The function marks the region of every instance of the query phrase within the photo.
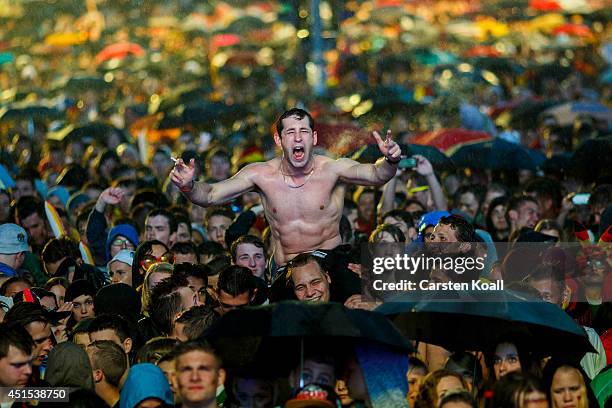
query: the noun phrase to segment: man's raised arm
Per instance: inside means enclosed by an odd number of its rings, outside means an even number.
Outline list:
[[[205,182],[195,182],[195,164],[192,158],[188,165],[183,162],[182,159],[178,159],[171,173],[171,178],[173,182],[186,197],[195,204],[205,207],[223,204],[228,202],[253,189],[254,185],[251,179],[253,165],[247,166],[241,170],[232,177],[226,180],[217,183],[209,184]]]
[[[379,133],[374,130],[373,135],[377,143],[380,150],[384,157],[380,159],[374,164],[361,164],[349,159],[341,159],[337,160],[338,174],[341,181],[351,184],[374,186],[382,185],[389,181],[396,173],[398,164],[401,159],[401,150],[399,146],[391,137],[391,131],[389,130],[384,141]]]

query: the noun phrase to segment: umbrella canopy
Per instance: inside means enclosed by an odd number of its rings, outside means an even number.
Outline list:
[[[299,358],[301,344],[321,344],[333,355],[344,350],[356,342],[374,342],[388,347],[394,350],[411,351],[412,346],[393,325],[389,320],[379,313],[356,309],[349,309],[338,303],[315,303],[292,301],[284,301],[265,306],[251,307],[231,311],[220,318],[205,334],[206,338],[217,348],[224,362],[231,369],[240,369],[257,362],[266,361],[265,365],[270,365],[269,355],[274,355],[275,359],[281,366],[288,362],[293,363]]]
[[[608,136],[585,140],[579,145],[571,159],[572,163],[572,168],[576,175],[587,182],[594,181],[601,177],[610,176],[612,172],[609,163],[612,156],[612,136]]]
[[[0,52],[0,65],[2,65],[6,63],[13,63],[15,60],[15,56],[13,53],[9,52]]]
[[[452,64],[457,61],[457,57],[453,54],[449,52],[435,49],[425,48],[420,48],[411,52],[411,57],[418,63],[422,65],[429,66],[435,66],[439,65]]]
[[[568,102],[563,104],[556,106],[546,110],[542,113],[542,116],[547,117],[551,117],[555,119],[558,125],[563,126],[572,125],[578,117],[589,117],[603,121],[612,122],[612,109],[598,102]]]
[[[166,114],[158,125],[157,129],[165,129],[179,127],[188,124],[196,126],[212,128],[218,124],[228,124],[239,118],[249,114],[249,108],[245,105],[236,104],[228,105],[221,102],[205,102],[197,104],[180,105],[176,108],[177,114]]]
[[[110,82],[105,81],[102,77],[88,76],[75,76],[58,85],[56,89],[71,93],[76,92],[83,92],[91,90],[96,91],[105,91],[111,89],[112,86]]]
[[[493,57],[489,57],[485,56],[475,58],[471,61],[475,69],[487,70],[492,72],[498,76],[505,74],[511,75],[515,75],[520,73],[525,69],[521,65],[509,58]]]
[[[587,25],[583,24],[566,23],[557,27],[553,30],[553,34],[558,35],[563,34],[571,36],[587,38],[593,38],[593,33]]]
[[[461,147],[456,150],[451,157],[453,161],[457,166],[483,169],[504,170],[509,170],[524,169],[535,170],[544,162],[546,158],[544,154],[536,150],[527,148],[521,145],[509,142],[502,139],[497,138],[491,141],[469,144]]]
[[[410,141],[415,144],[433,146],[447,153],[451,152],[456,149],[465,144],[475,143],[492,140],[492,136],[486,132],[474,131],[458,128],[447,128],[423,133],[412,137]]]
[[[145,50],[139,45],[135,43],[123,42],[125,43],[118,43],[110,45],[106,47],[100,52],[96,55],[95,59],[97,64],[100,64],[107,60],[116,58],[121,60],[131,54],[137,57],[145,56]]]
[[[161,100],[158,103],[149,105],[149,112],[153,113],[163,111],[167,111],[176,107],[182,104],[186,105],[202,103],[211,92],[212,88],[208,86],[197,84],[186,84],[178,87],[172,92],[163,96]]]
[[[63,113],[59,110],[55,108],[44,106],[25,106],[23,107],[11,107],[13,108],[6,107],[0,109],[0,122],[12,122],[31,119],[46,119],[50,120],[55,119],[59,119],[63,117]]]
[[[487,45],[477,45],[466,51],[464,55],[468,57],[500,57],[501,53],[493,46]]]
[[[559,11],[563,9],[557,0],[529,0],[529,7],[535,10],[543,12],[548,12]]]
[[[126,138],[122,130],[108,124],[100,122],[92,122],[92,123],[72,129],[63,136],[63,140],[67,142],[74,140],[82,140],[86,142],[90,142],[95,139],[102,142],[106,142],[106,140],[110,134],[115,133],[119,135],[124,141]]]
[[[403,155],[407,156],[422,155],[429,160],[436,170],[448,170],[454,168],[454,164],[451,159],[444,155],[441,151],[436,148],[431,146],[399,143]],[[377,145],[375,144],[370,144],[362,147],[353,153],[351,157],[352,159],[362,163],[372,163],[379,159],[382,155]]]
[[[533,128],[534,124],[538,122],[539,115],[546,110],[558,104],[558,101],[546,100],[537,100],[529,99],[531,100],[522,101],[510,109],[507,119],[507,121],[504,125],[514,129],[526,129]]]
[[[593,350],[584,329],[576,323],[557,305],[537,299],[532,299],[511,291],[464,291],[454,293],[457,300],[445,301],[430,298],[415,302],[414,294],[407,293],[378,307],[376,311],[390,317],[396,325],[408,338],[442,346],[451,350],[489,350],[494,347],[497,340],[505,334],[514,333],[525,336],[532,351],[544,354],[558,352],[566,353],[571,352],[585,353]]]

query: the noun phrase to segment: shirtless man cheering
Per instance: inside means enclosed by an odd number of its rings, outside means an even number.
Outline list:
[[[300,109],[292,109],[282,114],[275,124],[274,142],[282,149],[282,156],[266,162],[254,163],[245,167],[229,179],[213,184],[194,182],[195,167],[193,158],[187,165],[179,158],[171,175],[172,180],[193,203],[206,207],[225,203],[253,189],[261,195],[264,211],[271,228],[271,243],[276,264],[284,265],[300,253],[318,249],[331,250],[340,245],[339,223],[342,213],[345,190],[349,184],[372,186],[383,185],[395,175],[401,154],[400,146],[391,139],[391,131],[387,132],[385,141],[377,131],[373,135],[384,158],[379,159],[376,164],[362,164],[346,158],[333,159],[313,154],[313,148],[317,143],[317,133],[314,129],[314,121],[309,113]]]

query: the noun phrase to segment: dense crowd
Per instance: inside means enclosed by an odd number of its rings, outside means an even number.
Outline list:
[[[374,309],[380,302],[361,293],[360,243],[505,243],[539,242],[548,244],[545,251],[520,268],[512,267],[512,252],[495,259],[477,278],[518,283],[514,289],[557,305],[585,327],[597,353],[555,355],[545,365],[530,347],[530,339],[505,333],[482,354],[421,343],[409,360],[407,401],[411,406],[424,407],[487,404],[494,406],[563,406],[568,401],[582,407],[598,404],[590,382],[609,375],[605,369],[610,359],[609,281],[610,257],[605,244],[610,235],[612,187],[605,182],[591,186],[578,179],[549,174],[525,174],[518,185],[495,179],[482,184],[459,172],[439,174],[425,157],[416,154],[413,168],[399,169],[399,147],[388,134],[386,140],[375,134],[384,155],[376,164],[360,164],[343,158],[353,169],[383,170],[386,178],[373,180],[382,188],[342,188],[340,195],[332,193],[327,203],[341,209],[334,225],[317,228],[317,236],[330,230],[341,239],[335,247],[289,255],[291,249],[305,245],[304,238],[287,243],[277,211],[299,220],[300,201],[312,204],[304,194],[317,195],[308,182],[319,188],[333,175],[333,167],[309,180],[315,169],[281,178],[285,185],[278,210],[265,182],[257,181],[263,200],[239,187],[246,194],[236,197],[235,186],[248,172],[275,161],[255,163],[231,177],[231,154],[221,148],[198,152],[185,148],[198,143],[190,133],[184,133],[172,147],[159,146],[149,168],[128,155],[136,149],[121,139],[116,147],[89,145],[83,161],[76,155],[78,140],[59,151],[46,151],[40,166],[58,174],[53,187],[41,192],[40,175],[29,166],[14,174],[14,187],[1,191],[8,204],[0,228],[2,327],[0,377],[4,387],[71,386],[71,404],[131,407],[182,406],[273,406],[293,397],[290,401],[336,395],[344,406],[372,405],[356,357],[334,355],[319,347],[308,349],[291,373],[272,377],[251,370],[226,373],[221,357],[205,339],[205,332],[229,311],[292,299],[307,302],[340,302],[349,308]],[[276,125],[278,141],[290,163],[321,159],[311,153],[316,126],[307,112],[293,109],[285,113]],[[560,267],[557,241],[583,242],[590,254],[582,264]],[[454,278],[451,270],[430,270],[428,278],[441,282]],[[589,194],[588,203],[574,204],[572,198],[576,192]],[[273,250],[278,243],[289,264],[281,265]],[[346,180],[367,182],[367,175],[343,176]],[[515,249],[514,259],[527,256],[525,250]],[[14,147],[28,141],[17,133]],[[171,150],[181,157],[174,168]],[[311,406],[333,406],[320,401]],[[291,228],[308,228],[295,223]]]
[[[0,31],[0,69],[0,407],[48,406],[143,408],[172,407],[240,407],[583,408],[612,405],[612,195],[610,79],[609,23],[584,12],[595,31],[574,43],[564,32],[555,44],[502,44],[508,55],[465,55],[473,43],[456,41],[439,17],[434,18],[440,45],[465,56],[447,63],[440,49],[407,49],[403,35],[375,51],[356,28],[369,2],[348,2],[335,46],[327,50],[329,87],[323,96],[313,93],[312,67],[293,37],[308,12],[301,8],[296,21],[280,11],[273,25],[249,27],[255,17],[219,1],[209,10],[192,2],[113,2],[87,1],[82,19],[67,12],[56,21],[35,12],[36,2],[0,2],[6,27]],[[387,267],[382,275],[372,270],[372,258],[403,256],[486,259],[480,269],[441,265],[422,267],[411,274]],[[8,391],[67,386],[69,401],[15,401]],[[407,290],[412,282],[419,288],[452,288],[456,282],[504,288],[494,295],[461,290]],[[403,15],[377,16],[408,32],[416,44],[420,18],[409,24]],[[138,40],[149,45],[102,58],[104,45]],[[224,21],[216,36],[187,27]],[[248,12],[264,19],[279,7],[261,4]],[[376,289],[375,278],[390,283],[406,282],[403,290]],[[185,20],[180,30],[162,18],[176,14]],[[485,36],[487,53],[495,52],[493,28]],[[39,51],[33,37],[45,42]]]

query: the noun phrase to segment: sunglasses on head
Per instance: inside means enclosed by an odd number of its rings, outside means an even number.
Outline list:
[[[147,271],[152,265],[163,262],[174,264],[175,260],[175,255],[171,252],[166,252],[158,258],[151,254],[147,254],[140,262],[141,267],[143,267]]]

